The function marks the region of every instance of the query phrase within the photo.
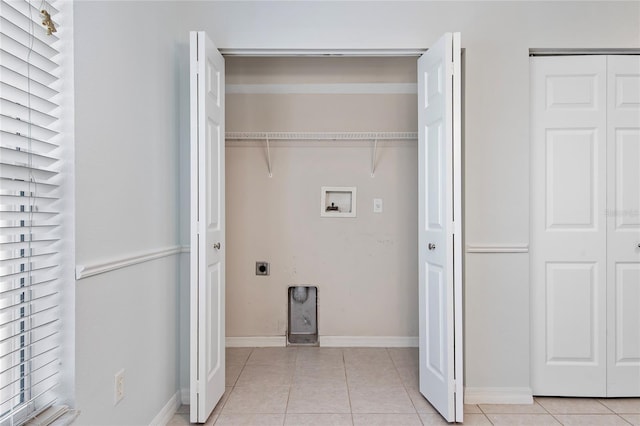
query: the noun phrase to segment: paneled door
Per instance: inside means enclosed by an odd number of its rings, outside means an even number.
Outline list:
[[[535,395],[582,396],[640,396],[640,254],[639,242],[640,164],[640,83],[637,57],[587,56],[531,58],[531,205],[532,387]]]
[[[224,59],[204,32],[190,32],[190,39],[191,191],[191,223],[190,354],[190,422],[204,424],[225,391],[225,162],[224,114],[225,96]]]
[[[608,103],[607,116],[607,136],[608,140],[607,165],[608,206],[607,211],[607,269],[608,295],[607,312],[608,322],[607,381],[607,397],[640,396],[640,56],[607,56]]]
[[[532,384],[535,395],[605,396],[606,364],[606,188],[604,177],[606,173],[606,60],[598,56],[584,56],[565,61],[552,56],[531,59],[531,153],[532,157],[531,180],[531,269],[533,306],[532,319]]]
[[[448,422],[463,422],[462,366],[462,319],[461,182],[461,94],[460,33],[446,33],[418,61],[419,179],[419,361],[420,391]]]

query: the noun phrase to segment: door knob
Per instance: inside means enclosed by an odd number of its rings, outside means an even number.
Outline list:
[[[434,243],[429,243],[428,245],[428,249],[431,250],[435,250],[436,246]]]
[[[219,250],[221,248],[221,244],[222,243],[218,242],[214,244],[213,243],[213,248]]]

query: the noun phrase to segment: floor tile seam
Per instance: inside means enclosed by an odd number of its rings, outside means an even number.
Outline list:
[[[611,415],[619,417],[626,423],[629,425],[633,426],[633,424],[632,423],[628,421],[617,413],[579,413],[563,414],[557,413],[555,414],[556,415],[552,414],[551,415],[556,421],[562,425],[564,425],[564,423],[558,418],[555,416],[611,416]]]
[[[634,426],[633,425],[633,423],[622,416],[622,414],[627,414],[625,413],[616,413],[616,415],[622,419],[624,421],[630,425]]]
[[[353,415],[353,407],[351,397],[351,390],[349,384],[347,373],[345,354],[345,350],[342,350],[342,359],[343,363],[342,364],[344,372],[345,378],[345,384],[346,382],[348,400],[351,422],[352,425],[355,425],[355,423]]]
[[[231,390],[229,393],[229,394],[223,402],[222,400],[222,404],[219,410],[216,414],[218,415],[221,414],[229,400],[235,388],[234,386],[231,386],[232,389]],[[214,410],[212,411],[212,415],[213,413],[217,407],[214,407]],[[225,393],[226,391],[226,385],[225,387]],[[223,392],[223,396],[224,398],[224,394]]]
[[[419,418],[420,418],[417,408],[415,403],[411,397],[411,393],[410,395],[409,390],[407,387],[407,384],[403,381],[401,376],[400,375],[398,368],[395,364],[395,363],[392,358],[392,363],[394,366],[395,371],[399,378],[400,378],[400,382],[415,411]],[[391,355],[388,353],[389,349],[387,347],[387,352],[389,356]]]
[[[246,364],[246,362],[245,362],[240,369],[240,370],[234,382],[232,387],[236,385],[240,377],[244,371]],[[226,380],[226,370],[225,372],[225,382]]]
[[[283,426],[286,420],[286,414],[288,411],[289,407],[289,403],[291,399],[292,388],[293,376],[292,379],[288,387],[287,400],[284,410],[285,417],[283,419]]]

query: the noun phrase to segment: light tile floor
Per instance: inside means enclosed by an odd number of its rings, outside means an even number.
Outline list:
[[[447,424],[418,391],[418,354],[416,348],[336,348],[290,347],[286,348],[228,348],[226,354],[226,391],[206,425],[278,425],[367,426],[434,425]],[[465,405],[464,425],[640,425],[640,398],[602,399],[537,397],[532,405]],[[169,425],[189,425],[189,406],[181,406]]]

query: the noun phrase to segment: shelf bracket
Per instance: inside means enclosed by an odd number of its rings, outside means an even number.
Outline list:
[[[270,151],[270,143],[268,134],[265,138],[266,142],[267,159],[268,171],[268,175],[271,179],[272,175],[272,167]]]
[[[377,150],[377,146],[378,138],[374,139],[374,143],[371,158],[371,170],[370,170],[372,179],[375,175],[376,158]]]

